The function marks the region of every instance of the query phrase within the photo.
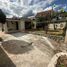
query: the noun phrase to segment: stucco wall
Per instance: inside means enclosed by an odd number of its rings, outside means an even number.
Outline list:
[[[0,22],[0,31],[2,31],[2,24]]]
[[[7,32],[8,32],[7,23],[5,23],[4,26],[4,31]]]
[[[13,22],[8,22],[8,31],[16,30],[16,22],[15,22],[11,21]]]
[[[34,27],[35,30],[36,28],[36,21],[33,21]]]
[[[4,24],[3,25],[5,33],[6,32],[8,31],[7,27],[7,23],[6,23]],[[2,24],[0,22],[0,31],[2,31]]]
[[[25,24],[24,20],[20,20],[19,23],[19,29],[20,31],[24,31],[25,29]]]
[[[55,23],[55,27],[57,24],[57,29],[63,29],[65,26],[66,22],[62,22],[64,23]],[[49,29],[53,30],[54,28],[54,24],[52,23],[53,24],[49,24]]]

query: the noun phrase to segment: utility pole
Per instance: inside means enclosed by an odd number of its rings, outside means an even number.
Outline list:
[[[55,3],[52,7],[52,11],[53,11],[51,14],[53,19],[54,11],[54,7],[56,6]],[[54,31],[56,29],[55,26],[55,22],[53,22],[54,26]]]
[[[67,44],[67,21],[66,21],[65,32],[64,30],[65,38],[64,42]]]
[[[66,23],[64,32],[65,36],[64,35],[65,40],[64,38],[64,43],[66,43],[67,45],[67,19],[65,18],[66,19]],[[67,3],[67,0],[65,0],[65,2],[66,3]],[[65,5],[66,7],[67,8],[66,4]]]

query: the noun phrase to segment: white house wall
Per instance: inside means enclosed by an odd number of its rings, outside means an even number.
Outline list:
[[[51,30],[54,30],[54,28],[53,24],[49,24],[48,28]]]
[[[8,32],[7,23],[5,23],[4,26],[4,31],[7,32]]]
[[[4,31],[7,32],[8,31],[7,27],[7,23],[6,23],[4,24],[3,25]],[[2,24],[0,22],[0,31],[2,31]]]
[[[33,21],[34,27],[35,30],[36,28],[36,21]]]
[[[24,20],[20,20],[19,25],[19,29],[20,31],[24,31],[25,29],[25,24]]]
[[[65,26],[66,22],[61,23],[55,23],[55,27],[57,24],[57,29],[63,29]],[[49,24],[49,29],[54,30],[54,24],[52,23],[53,24]],[[63,25],[61,28],[61,24]]]
[[[8,22],[8,31],[11,31],[16,30],[16,23],[14,22]]]
[[[2,24],[0,22],[0,31],[2,31]]]

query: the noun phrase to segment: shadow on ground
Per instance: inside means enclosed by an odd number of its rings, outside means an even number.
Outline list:
[[[14,64],[7,55],[0,46],[0,67],[16,67]]]
[[[12,36],[17,37],[21,37],[28,34],[29,33],[11,33]]]
[[[42,40],[39,40],[35,42],[34,45],[41,51],[48,56],[51,57],[54,55],[54,50],[50,47],[48,43]]]
[[[18,40],[9,40],[7,41],[6,41],[2,43],[2,47],[9,53],[16,54],[20,54],[25,53],[33,49],[32,43],[28,43],[24,41]]]

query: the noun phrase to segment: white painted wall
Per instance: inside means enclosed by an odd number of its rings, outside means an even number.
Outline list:
[[[7,23],[5,23],[4,25],[3,23],[4,31],[5,32],[9,31],[8,30],[7,27]],[[0,31],[2,31],[2,24],[0,22]]]
[[[8,32],[7,23],[5,23],[4,26],[4,31],[7,32]]]
[[[0,31],[2,31],[2,24],[0,22]]]
[[[25,24],[24,20],[20,20],[19,23],[19,29],[20,31],[24,31],[25,29]]]
[[[56,23],[54,24],[57,25],[57,29],[63,29],[65,26],[66,22],[62,22],[64,23]],[[49,24],[49,29],[54,30],[54,25],[53,24]],[[61,24],[63,25],[61,28]]]
[[[34,25],[34,29],[36,29],[36,21],[33,21]]]
[[[9,31],[16,30],[16,22],[8,22],[8,29]]]
[[[54,25],[53,24],[49,24],[48,27],[50,30],[54,30]]]

